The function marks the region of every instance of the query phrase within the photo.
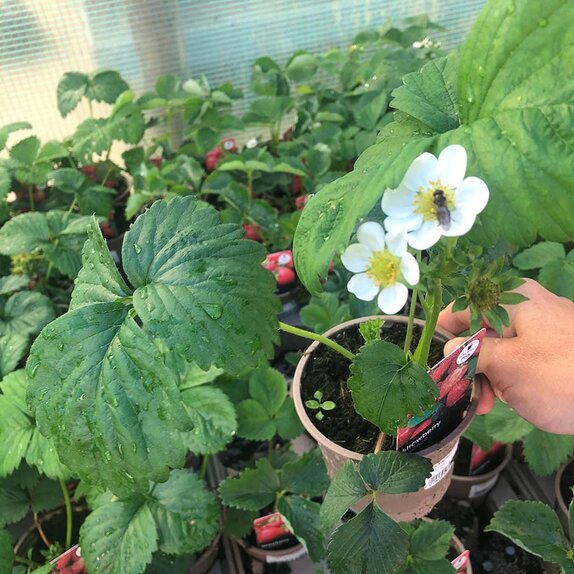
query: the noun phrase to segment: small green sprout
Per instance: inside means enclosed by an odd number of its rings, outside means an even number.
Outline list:
[[[329,401],[321,402],[323,397],[323,393],[318,390],[313,395],[315,399],[306,400],[305,405],[306,407],[312,410],[317,410],[315,416],[317,420],[322,421],[324,417],[324,413],[321,411],[329,411],[335,409],[336,405],[333,401]]]

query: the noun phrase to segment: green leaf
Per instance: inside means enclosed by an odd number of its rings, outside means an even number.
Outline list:
[[[331,154],[325,151],[313,148],[307,151],[307,163],[309,171],[314,177],[319,177],[327,172],[331,164]]]
[[[213,364],[235,373],[249,365],[254,366],[264,357],[271,357],[274,343],[278,337],[275,317],[279,307],[273,275],[259,265],[265,256],[262,245],[242,238],[243,231],[240,225],[219,223],[219,214],[211,207],[198,208],[193,197],[173,198],[170,203],[158,200],[126,233],[121,253],[128,280],[135,287],[134,306],[145,327],[155,336],[161,337],[174,349],[182,352],[204,370]]]
[[[310,498],[322,496],[328,487],[330,482],[321,453],[318,449],[313,449],[292,462],[287,463],[281,468],[280,477],[281,490],[306,496]]]
[[[474,444],[478,445],[482,450],[486,452],[492,447],[494,440],[489,431],[489,428],[487,424],[487,418],[486,414],[481,416],[476,416],[473,418],[471,423],[464,433],[463,436]]]
[[[245,510],[259,510],[271,504],[275,501],[276,493],[280,490],[279,478],[277,473],[266,458],[262,458],[257,461],[255,468],[248,468],[242,471],[238,477],[230,478],[223,481],[218,489],[222,500],[225,505]]]
[[[32,125],[27,122],[13,122],[15,123],[8,124],[0,128],[0,151],[4,149],[6,145],[8,138],[11,133],[22,130],[31,129]]]
[[[295,410],[293,399],[288,395],[279,411],[275,416],[275,421],[277,432],[282,439],[286,440],[291,440],[302,434],[304,432],[304,428]]]
[[[441,133],[456,129],[460,124],[458,117],[456,91],[454,87],[456,80],[456,55],[452,53],[449,57],[437,59],[428,63],[418,72],[407,74],[403,79],[404,85],[396,89],[393,93],[393,107],[409,114],[423,123],[436,132]]]
[[[11,148],[10,153],[10,158],[26,165],[30,165],[34,163],[41,146],[39,139],[35,136],[30,136],[20,141]]]
[[[534,473],[540,476],[544,476],[556,471],[574,452],[574,436],[568,435],[560,435],[548,433],[536,428],[534,428],[526,437],[524,441],[524,455],[528,465]]]
[[[330,570],[335,574],[361,574],[369,572],[376,572],[380,574],[397,574],[404,565],[408,556],[409,544],[408,536],[399,525],[380,510],[374,503],[370,503],[367,507],[354,517],[339,527],[332,536],[328,546],[328,562]]]
[[[410,554],[413,556],[422,560],[429,561],[444,559],[448,552],[449,546],[454,533],[454,527],[448,522],[441,520],[434,520],[430,522],[420,521],[410,538]]]
[[[26,401],[26,393],[28,382],[24,370],[19,370],[6,376],[0,384],[0,410],[3,414],[0,424],[0,476],[7,476],[19,467],[23,459],[31,466],[36,468],[49,477],[54,479],[65,476],[69,473],[60,462],[54,448],[53,442],[40,434]]]
[[[122,93],[129,89],[128,84],[123,80],[118,72],[114,71],[101,71],[90,76],[85,96],[92,100],[104,102],[111,104],[115,102]]]
[[[57,188],[66,193],[77,193],[84,183],[86,182],[86,178],[82,172],[74,168],[62,168],[55,170],[48,174],[49,178],[53,179],[53,185]]]
[[[320,528],[320,522],[319,515],[321,505],[299,496],[292,495],[290,496],[283,496],[278,500],[277,509],[285,519],[288,527],[303,545],[310,559],[314,562],[318,562],[324,557],[325,551],[325,545],[324,536]]]
[[[252,399],[247,399],[237,405],[237,421],[238,423],[237,434],[242,437],[252,440],[271,440],[277,432],[277,428],[272,416],[270,416],[266,410],[259,402]]]
[[[48,297],[40,293],[36,292],[23,291],[14,294],[5,301],[0,301],[0,336],[4,336],[11,337],[21,335],[34,335],[40,332],[43,327],[56,317],[53,305]]]
[[[338,471],[329,488],[324,499],[321,509],[321,524],[323,529],[327,530],[335,526],[338,521],[342,518],[347,511],[368,494],[368,490],[359,472],[358,465],[351,461],[347,461]]]
[[[6,525],[19,521],[29,512],[30,506],[27,494],[22,488],[17,485],[12,483],[9,479],[0,479],[0,528]]]
[[[293,99],[287,96],[275,96],[273,97],[264,97],[253,101],[247,114],[243,118],[245,122],[254,124],[265,125],[276,122],[282,119],[284,115],[290,111],[293,105]]]
[[[89,118],[81,123],[77,128],[73,138],[73,151],[74,155],[85,160],[90,161],[93,154],[100,154],[106,152],[113,142],[113,138],[109,128],[109,123],[104,119],[97,119]]]
[[[0,377],[3,377],[15,369],[28,350],[28,337],[24,335],[14,334],[10,336],[0,336]]]
[[[117,501],[106,504],[98,508],[87,517],[80,531],[80,541],[83,556],[87,570],[94,574],[141,574],[151,560],[153,552],[158,549],[158,535],[153,515],[148,506],[141,498],[133,501]]]
[[[501,305],[511,305],[518,304],[529,299],[520,293],[510,292],[505,292],[500,295],[498,303]]]
[[[559,259],[561,260],[565,258],[565,250],[563,245],[559,243],[544,241],[524,250],[513,257],[513,265],[519,269],[525,270],[545,267],[548,262],[554,259]]]
[[[211,367],[205,371],[201,369],[195,364],[188,364],[187,370],[180,385],[180,390],[183,390],[213,382],[221,375],[224,373],[224,370],[216,367]]]
[[[295,82],[304,82],[312,78],[317,68],[317,56],[306,52],[299,52],[290,59],[285,68],[285,71],[289,79]]]
[[[164,365],[159,351],[151,339],[128,314],[128,308],[121,302],[105,302],[81,306],[58,318],[44,329],[33,345],[27,365],[30,380],[29,395],[41,431],[53,439],[61,460],[83,480],[106,486],[115,493],[147,490],[149,481],[161,482],[167,479],[169,468],[182,465],[186,453],[179,431],[188,430],[191,424],[181,402],[174,375]]]
[[[553,510],[541,502],[510,500],[505,503],[494,515],[490,523],[484,530],[498,532],[509,538],[517,545],[528,552],[541,557],[547,561],[560,563],[565,557],[568,547],[558,518]]]
[[[88,86],[88,77],[84,74],[77,72],[68,72],[63,75],[57,86],[57,99],[58,109],[62,117],[66,117],[69,113],[75,109],[85,94]]]
[[[510,407],[501,401],[496,400],[492,411],[483,417],[474,417],[484,420],[486,424],[486,429],[489,434],[494,440],[509,444],[522,439],[534,429],[532,425],[523,419]],[[475,423],[473,419],[471,426]]]
[[[192,452],[198,454],[214,454],[223,449],[232,439],[237,426],[235,410],[233,405],[227,396],[222,390],[210,385],[204,385],[186,389],[182,393],[182,401],[193,424],[193,430],[184,434],[184,444]]]
[[[274,415],[278,412],[286,398],[287,390],[287,384],[282,374],[266,365],[255,370],[249,380],[249,392],[252,398],[259,402],[270,416]]]
[[[199,552],[210,544],[219,531],[219,508],[214,494],[208,491],[205,482],[189,471],[184,469],[172,471],[167,482],[156,486],[153,496],[155,500],[150,504],[152,513],[156,522],[159,538],[158,542],[160,550],[168,554],[183,554]]]
[[[14,558],[14,554],[13,550],[11,537],[9,533],[5,530],[0,530],[0,571],[8,573],[11,572]]]
[[[11,187],[11,176],[9,170],[1,166],[0,167],[0,200],[4,200],[10,191]]]
[[[427,459],[411,454],[394,451],[385,451],[380,453],[367,455],[359,462],[359,472],[369,490],[389,494],[399,494],[407,492],[413,492],[424,486],[426,478],[430,477],[432,469],[432,463]]]
[[[374,341],[362,347],[351,367],[352,376],[348,379],[348,386],[352,393],[354,405],[357,413],[386,433],[395,435],[398,427],[406,424],[408,414],[419,416],[433,403],[438,393],[436,386],[426,371],[417,363],[407,360],[402,350],[395,345],[384,341]]]
[[[558,295],[566,297],[570,299],[574,297],[574,263],[569,256],[566,260],[552,260],[542,267],[538,276],[538,281],[549,290]]]
[[[348,304],[339,302],[338,294],[325,292],[317,296],[313,296],[308,304],[301,309],[300,314],[301,320],[303,324],[318,333],[323,333],[332,327],[340,324],[350,319],[351,317]]]
[[[240,538],[251,532],[254,520],[259,517],[259,511],[247,511],[230,507],[225,508],[225,515],[223,529],[223,534],[226,536],[232,536],[238,538]]]
[[[0,278],[0,295],[6,295],[10,294],[15,291],[18,291],[26,287],[30,284],[30,278],[26,275],[9,275]]]
[[[388,107],[389,101],[389,94],[384,91],[374,96],[368,103],[364,102],[360,107],[356,115],[356,121],[357,125],[369,131],[375,129],[381,117]],[[404,78],[406,83],[408,76]]]

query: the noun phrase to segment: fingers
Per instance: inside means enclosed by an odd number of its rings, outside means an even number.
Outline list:
[[[510,357],[510,353],[506,350],[514,339],[505,339],[497,337],[485,337],[482,341],[476,372],[485,374],[490,379],[497,374],[497,368],[501,365],[497,363],[497,358],[509,355],[505,359],[505,365]],[[444,347],[444,354],[448,355],[467,340],[467,337],[458,337],[448,341]]]
[[[470,312],[468,308],[462,311],[455,313],[452,310],[453,303],[450,303],[445,309],[440,312],[437,324],[438,327],[446,330],[454,334],[457,334],[470,328]]]

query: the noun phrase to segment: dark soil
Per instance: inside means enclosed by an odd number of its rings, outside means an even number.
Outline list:
[[[445,497],[435,506],[429,515],[430,518],[435,519],[445,520],[451,523],[455,528],[456,535],[467,549],[473,549],[477,543],[478,529],[478,518],[475,511],[467,501],[454,499]]]
[[[573,496],[572,488],[574,485],[574,461],[566,466],[562,475],[560,483],[560,491],[567,508],[568,508],[572,500]]]
[[[473,443],[462,436],[459,445],[455,459],[454,474],[458,476],[471,476],[470,469],[471,456]],[[490,456],[488,460],[481,464],[478,473],[473,473],[472,476],[478,476],[489,472],[501,464],[504,459],[507,450],[503,448]]]
[[[267,441],[257,441],[236,437],[226,448],[223,452],[219,453],[218,457],[224,467],[239,471],[250,465],[251,461],[267,454]]]
[[[320,432],[337,444],[352,451],[365,454],[373,451],[379,434],[379,429],[364,419],[355,412],[351,395],[345,383],[350,375],[349,369],[350,361],[335,351],[321,344],[310,357],[305,369],[302,381],[302,398],[304,403],[311,398],[318,389],[323,393],[323,401],[331,400],[336,403],[336,408],[328,413],[321,422],[316,419],[312,410],[307,412]],[[333,339],[344,347],[356,353],[364,342],[358,329],[341,331]],[[382,327],[382,339],[402,346],[406,332],[406,325],[388,322]],[[434,342],[431,347],[429,362],[433,366],[443,358],[443,342]],[[422,330],[415,326],[412,349],[416,346]],[[385,450],[394,448],[394,439],[389,439],[384,446]]]

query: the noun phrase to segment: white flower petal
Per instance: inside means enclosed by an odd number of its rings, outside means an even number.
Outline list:
[[[438,160],[438,177],[443,185],[446,185],[452,189],[456,189],[462,182],[465,174],[467,162],[467,154],[464,147],[455,144],[447,147],[440,153]]]
[[[347,288],[349,292],[354,294],[358,299],[365,301],[371,301],[376,297],[380,290],[380,288],[374,280],[365,273],[360,273],[352,276],[347,285]]]
[[[401,272],[404,278],[411,286],[415,286],[419,282],[420,276],[420,272],[418,263],[414,256],[409,253],[407,253],[402,257],[400,266]]]
[[[350,271],[356,273],[366,271],[369,267],[369,260],[372,255],[372,250],[366,245],[356,243],[348,246],[342,255],[341,258],[343,265]]]
[[[399,257],[405,254],[407,250],[407,233],[404,229],[400,229],[387,233],[386,239],[387,243],[387,249],[394,255]]]
[[[374,252],[383,250],[385,245],[385,235],[383,227],[379,223],[373,222],[366,222],[359,226],[357,233],[357,237],[360,243],[366,245]]]
[[[418,230],[408,234],[408,244],[413,248],[419,250],[427,249],[436,243],[440,238],[443,232],[442,228],[439,226],[438,221],[434,220],[425,222]]]
[[[385,287],[378,296],[377,303],[382,312],[391,315],[398,313],[406,304],[408,296],[408,290],[406,286],[401,283],[396,283],[396,284]]]
[[[451,224],[448,230],[443,229],[442,234],[449,237],[465,235],[471,229],[474,224],[476,218],[476,214],[466,211],[466,212],[457,210],[451,213]]]
[[[479,178],[472,176],[465,179],[456,190],[454,196],[454,202],[457,210],[467,211],[476,215],[484,209],[489,199],[489,191],[485,182]]]
[[[427,152],[425,152],[417,157],[410,165],[401,183],[401,186],[406,186],[412,191],[417,191],[420,187],[427,188],[431,180],[433,181],[437,179],[438,169],[438,161],[435,156]]]
[[[423,214],[412,213],[406,217],[399,218],[391,217],[386,218],[384,222],[387,232],[391,232],[403,229],[408,232],[413,231],[419,228],[423,223]]]
[[[413,203],[416,195],[416,191],[412,191],[403,185],[402,184],[396,189],[386,189],[381,200],[381,208],[385,214],[394,217],[405,217],[412,213],[414,208]]]

